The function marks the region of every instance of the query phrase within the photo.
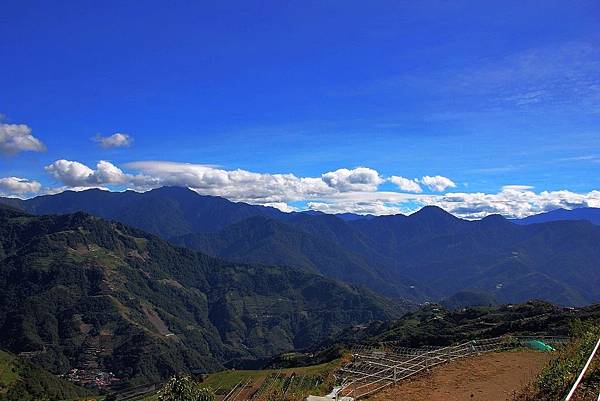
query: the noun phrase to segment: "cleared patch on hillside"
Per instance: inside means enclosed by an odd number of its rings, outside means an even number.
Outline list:
[[[160,317],[156,311],[151,306],[146,304],[142,304],[142,309],[146,317],[159,334],[163,335],[167,335],[171,334],[168,328],[165,323]]]

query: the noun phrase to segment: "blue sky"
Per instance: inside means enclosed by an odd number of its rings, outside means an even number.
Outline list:
[[[233,200],[331,212],[387,213],[408,212],[424,204],[436,204],[464,217],[479,217],[492,213],[520,216],[559,207],[600,206],[600,19],[600,5],[597,1],[375,2],[342,1],[190,2],[61,2],[5,1],[0,7],[0,152],[0,194],[25,197],[72,188],[146,189],[165,184],[190,186],[202,193],[221,195]]]

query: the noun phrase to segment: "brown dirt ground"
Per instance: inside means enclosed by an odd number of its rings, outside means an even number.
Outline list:
[[[429,372],[387,389],[369,399],[375,401],[503,401],[510,400],[514,393],[533,380],[551,358],[552,354],[530,351],[504,352],[487,354],[455,361],[451,363],[437,366]]]

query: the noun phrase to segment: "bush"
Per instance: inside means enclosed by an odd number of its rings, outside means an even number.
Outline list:
[[[214,401],[216,397],[212,389],[201,387],[199,383],[189,376],[176,376],[171,378],[159,392],[158,401]]]
[[[600,325],[596,322],[587,322],[575,321],[572,326],[571,333],[573,341],[558,351],[557,355],[542,372],[538,378],[537,382],[516,399],[525,401],[534,400],[538,401],[563,399],[571,388],[588,359],[600,336]],[[576,394],[594,392],[600,381],[600,363],[597,355],[578,389]]]

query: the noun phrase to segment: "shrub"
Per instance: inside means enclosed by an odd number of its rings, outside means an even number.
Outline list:
[[[556,356],[541,373],[536,383],[519,396],[518,400],[534,400],[538,401],[563,399],[575,381],[600,337],[600,325],[596,322],[583,322],[576,320],[571,327],[571,334],[573,341],[559,350]],[[596,356],[591,364],[581,385],[576,392],[583,393],[594,390],[585,388],[597,386],[600,381],[600,368],[599,357]]]
[[[189,376],[176,376],[171,378],[159,392],[158,401],[214,401],[216,397],[212,389],[201,387],[199,383]]]

